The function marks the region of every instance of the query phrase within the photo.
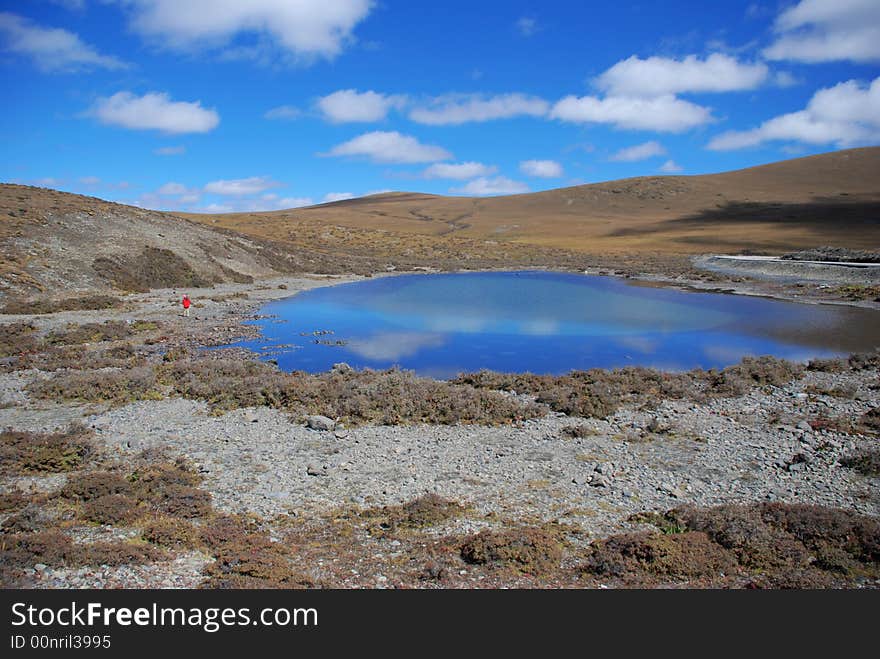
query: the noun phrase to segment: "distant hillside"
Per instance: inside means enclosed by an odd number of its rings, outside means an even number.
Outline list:
[[[327,227],[343,227],[353,232],[356,241],[375,242],[383,232],[391,232],[404,244],[420,235],[435,240],[451,237],[512,245],[525,244],[594,253],[657,252],[676,254],[753,249],[781,252],[827,244],[876,250],[880,242],[880,146],[833,152],[715,175],[642,177],[527,194],[488,198],[449,197],[411,193],[389,193],[288,211],[191,217],[256,236],[271,236],[300,244],[316,244]]]
[[[373,270],[372,263],[356,259],[345,260],[308,250],[292,250],[263,239],[239,235],[227,230],[214,228],[173,215],[107,202],[95,198],[27,186],[2,184],[0,190],[0,291],[15,296],[31,296],[40,292],[48,296],[59,296],[66,293],[107,289],[138,290],[167,287],[192,287],[225,281],[247,282],[253,279],[288,272],[359,272]]]

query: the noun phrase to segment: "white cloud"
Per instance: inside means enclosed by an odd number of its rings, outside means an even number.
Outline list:
[[[778,36],[777,40],[762,52],[769,60],[790,60],[809,63],[849,60],[857,62],[871,62],[880,60],[880,3],[875,0],[801,0],[798,4],[782,12],[777,19],[774,26]]]
[[[219,123],[219,115],[215,110],[203,108],[200,101],[190,102],[172,101],[166,93],[151,92],[139,97],[127,91],[119,92],[108,98],[99,99],[90,112],[103,123],[138,130],[157,130],[167,133],[204,133],[214,129]]]
[[[250,177],[248,178],[229,180],[219,180],[210,182],[204,186],[204,191],[210,193],[226,196],[240,196],[256,194],[275,187],[282,185],[268,177]]]
[[[187,192],[186,186],[180,183],[174,182],[169,182],[164,184],[157,190],[157,194],[164,196],[171,196],[182,195]]]
[[[715,150],[731,150],[756,146],[769,141],[791,141],[812,144],[834,144],[840,148],[880,142],[880,76],[866,87],[854,80],[840,83],[832,87],[821,89],[815,93],[804,110],[786,114],[769,119],[756,128],[743,131],[729,131],[716,137],[709,143],[708,148]]]
[[[480,177],[488,176],[497,172],[497,167],[487,165],[477,162],[464,162],[455,164],[437,163],[430,166],[422,173],[424,178],[431,179],[451,179],[462,180]]]
[[[334,58],[353,38],[352,33],[357,24],[364,20],[376,3],[372,0],[193,0],[118,0],[122,5],[132,11],[131,26],[135,31],[164,46],[179,49],[213,48],[226,46],[239,35],[255,36],[259,43],[268,42],[300,59],[312,59],[316,57]]]
[[[116,57],[100,54],[97,50],[81,41],[77,35],[64,29],[42,27],[25,18],[6,12],[0,12],[0,32],[3,50],[29,57],[39,69],[49,72],[73,72],[97,68],[101,68],[113,70],[127,68],[126,64]]]
[[[325,194],[322,200],[322,203],[329,203],[351,199],[355,197],[354,193],[346,192],[331,192],[326,194]]]
[[[95,176],[84,176],[79,179],[79,182],[84,185],[92,186],[100,184],[101,179]]]
[[[675,173],[683,171],[683,168],[674,161],[670,159],[666,161],[660,166],[659,171],[666,173]]]
[[[449,191],[453,192],[478,196],[516,194],[524,193],[529,191],[529,186],[524,183],[511,180],[503,176],[498,176],[493,178],[481,177],[471,181],[459,188],[454,188]]]
[[[609,158],[611,161],[630,162],[640,161],[667,153],[665,149],[658,141],[649,141],[644,143],[622,149],[618,151]]]
[[[168,146],[164,147],[161,147],[154,150],[154,154],[162,156],[168,156],[181,155],[186,152],[186,148],[183,146]]]
[[[768,75],[768,67],[762,63],[743,63],[727,55],[716,53],[701,61],[696,55],[690,55],[681,60],[659,57],[640,58],[633,56],[616,64],[599,76],[596,84],[611,96],[661,96],[689,92],[725,92],[752,89],[764,82]]]
[[[384,119],[392,108],[400,108],[405,102],[405,97],[396,95],[386,95],[372,91],[360,92],[354,89],[347,89],[338,91],[317,100],[317,105],[325,119],[334,123],[365,122],[378,121]]]
[[[540,117],[546,115],[549,108],[548,102],[540,98],[517,93],[492,96],[452,94],[433,98],[429,103],[413,109],[408,117],[415,122],[430,125],[456,125],[471,122],[479,122],[523,116]]]
[[[264,118],[271,120],[293,120],[299,118],[302,113],[298,108],[288,105],[284,105],[270,109],[264,114]]]
[[[520,34],[526,37],[530,37],[536,33],[538,29],[537,21],[533,18],[529,17],[521,17],[516,21],[515,25]]]
[[[416,138],[396,132],[375,131],[363,134],[337,146],[333,147],[327,155],[334,156],[362,156],[378,163],[424,163],[450,159],[452,154],[439,146],[422,144]]]
[[[570,96],[563,98],[554,105],[549,117],[571,122],[611,124],[621,129],[648,130],[677,133],[712,121],[711,112],[708,108],[668,95],[651,98],[621,97],[612,96],[604,98],[589,96],[582,97]]]
[[[551,160],[527,160],[519,163],[519,169],[523,174],[534,177],[547,178],[557,178],[563,176],[563,168],[558,162]]]

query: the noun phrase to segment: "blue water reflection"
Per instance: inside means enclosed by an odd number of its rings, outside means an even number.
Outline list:
[[[852,308],[789,303],[751,297],[689,292],[632,285],[614,278],[532,271],[526,272],[405,275],[316,289],[266,305],[259,313],[274,317],[259,321],[264,337],[239,344],[277,361],[283,370],[325,371],[338,361],[357,367],[383,368],[396,365],[439,379],[484,368],[513,372],[562,373],[573,369],[642,365],[677,370],[698,367],[724,367],[748,355],[771,354],[796,360],[867,350],[880,345],[880,325],[877,312]]]

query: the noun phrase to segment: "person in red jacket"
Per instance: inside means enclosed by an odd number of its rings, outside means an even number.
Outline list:
[[[182,304],[184,312],[184,316],[187,317],[189,316],[189,310],[191,305],[191,301],[188,295],[184,294],[182,300]]]

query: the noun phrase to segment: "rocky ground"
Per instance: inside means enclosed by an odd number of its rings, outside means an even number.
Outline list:
[[[875,429],[858,421],[880,406],[880,380],[875,362],[864,368],[814,370],[781,385],[760,385],[737,397],[665,400],[651,406],[627,404],[605,418],[583,418],[551,412],[542,417],[500,425],[345,425],[322,419],[306,420],[269,406],[245,407],[219,414],[203,401],[171,396],[120,404],[47,401],[28,394],[27,383],[53,376],[35,368],[0,373],[0,427],[48,434],[80,421],[89,437],[91,468],[114,472],[181,457],[209,495],[213,512],[192,514],[185,524],[204,530],[240,515],[259,518],[262,559],[258,569],[217,577],[218,565],[227,566],[230,542],[158,542],[165,553],[136,561],[78,564],[72,560],[19,562],[2,573],[7,584],[28,587],[193,587],[201,584],[254,585],[253,579],[277,579],[282,585],[389,586],[604,585],[622,576],[593,571],[585,581],[583,561],[595,566],[596,541],[620,533],[644,533],[651,526],[633,515],[679,508],[768,503],[820,505],[875,519],[880,515],[880,478],[846,466],[848,457],[878,450]],[[183,318],[177,306],[180,291],[170,289],[126,296],[122,308],[0,318],[0,323],[31,322],[41,336],[74,325],[112,320],[157,322],[159,328],[141,338],[153,361],[174,348],[224,344],[255,330],[243,324],[263,302],[317,286],[356,280],[360,277],[324,276],[273,280],[186,291],[197,303],[190,318]],[[1,493],[20,493],[26,502],[0,513],[7,535],[0,535],[0,549],[7,547],[24,511],[31,510],[32,534],[62,528],[77,546],[143,542],[150,524],[123,520],[113,523],[84,522],[82,510],[90,501],[57,497],[85,466],[85,461],[72,469],[3,471]],[[531,564],[510,571],[494,570],[474,558],[473,533],[509,533],[527,526],[531,535],[512,544],[539,549],[546,537],[565,537],[561,568],[543,572]],[[391,513],[434,495],[462,509],[408,527]],[[749,580],[732,583],[718,566],[702,574],[667,573],[660,582],[741,586]],[[298,577],[277,577],[275,546],[292,545]],[[164,498],[126,492],[144,514],[164,511]],[[870,569],[844,585],[880,585]],[[815,286],[802,294],[820,301],[828,291]],[[451,554],[448,538],[468,538]],[[762,283],[748,283],[749,290],[760,294]]]

